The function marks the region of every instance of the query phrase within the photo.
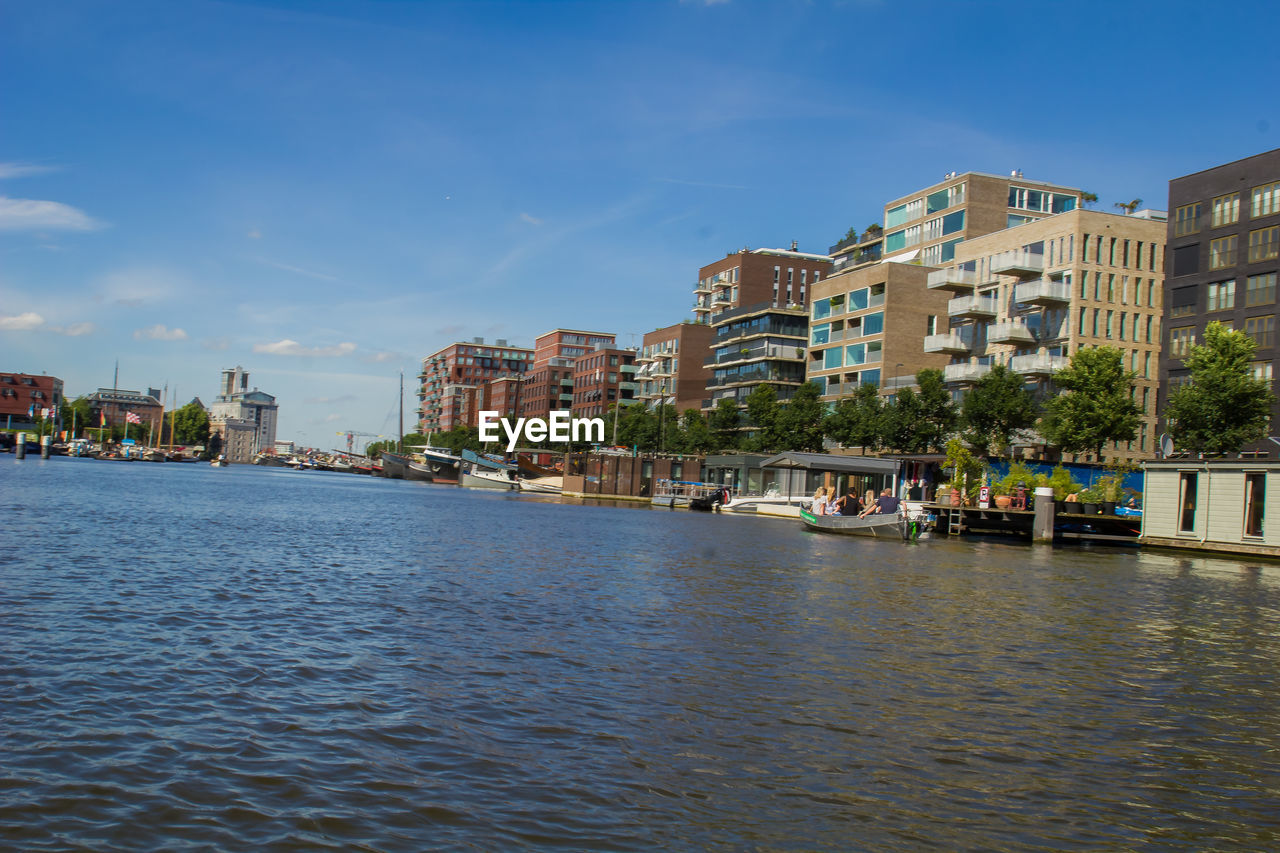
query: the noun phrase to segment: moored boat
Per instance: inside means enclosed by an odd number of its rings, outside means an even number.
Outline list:
[[[806,528],[822,532],[876,537],[881,538],[908,538],[906,517],[900,513],[882,514],[878,513],[863,517],[857,516],[815,515],[807,509],[801,509],[799,515]]]
[[[518,488],[522,491],[544,494],[561,494],[563,489],[563,478],[559,476],[547,476],[532,478],[518,478]]]

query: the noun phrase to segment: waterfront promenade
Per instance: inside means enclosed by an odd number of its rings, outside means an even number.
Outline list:
[[[0,846],[23,850],[306,847],[342,849],[755,849],[852,850],[1267,849],[1275,844],[1280,716],[1272,700],[1280,675],[1280,570],[1273,565],[1107,549],[1035,548],[989,541],[909,543],[808,535],[793,521],[576,504],[381,479],[250,467],[138,465],[0,456],[0,503],[6,523],[0,568],[0,702]]]

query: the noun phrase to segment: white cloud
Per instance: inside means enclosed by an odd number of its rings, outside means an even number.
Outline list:
[[[527,213],[521,213],[520,216],[521,220],[529,224],[535,225],[535,226],[543,224],[543,220],[535,217]]]
[[[256,240],[261,239],[262,236],[261,231],[255,228],[247,232],[246,236],[250,239]]]
[[[186,332],[180,328],[169,329],[160,323],[152,326],[134,331],[133,336],[135,340],[155,340],[168,341],[185,340],[188,336]]]
[[[324,423],[333,423],[341,421],[344,419],[344,416],[339,414],[328,414],[324,419]]]
[[[230,348],[231,343],[228,338],[223,337],[201,340],[201,348],[210,351],[224,351]]]
[[[80,322],[65,326],[50,326],[49,331],[71,337],[76,337],[91,334],[95,329],[94,323],[88,322]]]
[[[79,209],[59,202],[11,198],[6,196],[0,196],[0,230],[57,229],[89,231],[104,227]]]
[[[254,345],[253,351],[260,354],[294,356],[321,357],[339,357],[347,355],[355,351],[357,347],[354,343],[344,342],[333,346],[323,347],[306,347],[293,340],[285,339],[280,341],[271,343]]]
[[[370,363],[384,363],[403,360],[403,356],[395,352],[382,351],[363,356],[364,361]]]
[[[109,303],[132,307],[168,301],[177,291],[192,291],[195,287],[183,274],[161,268],[132,268],[109,274],[101,280],[101,299]]]
[[[41,327],[45,322],[42,316],[33,312],[27,312],[19,315],[9,316],[0,316],[0,330],[12,331],[31,330]]]
[[[54,167],[20,163],[0,163],[0,179],[8,179],[48,173],[56,170]]]

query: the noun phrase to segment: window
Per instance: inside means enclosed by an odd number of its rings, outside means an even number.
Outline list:
[[[1196,472],[1185,472],[1180,475],[1179,502],[1180,509],[1179,532],[1188,533],[1193,533],[1195,529],[1195,522],[1198,476]]]
[[[848,294],[849,304],[848,310],[852,311],[864,309],[868,307],[868,288],[861,288],[861,289],[853,291]]]
[[[1266,475],[1262,473],[1247,473],[1245,477],[1245,491],[1244,536],[1254,538],[1261,538],[1264,534],[1265,502],[1265,483]]]
[[[1250,217],[1255,218],[1280,213],[1280,182],[1277,182],[1253,188]]]
[[[884,316],[882,312],[878,312],[873,314],[867,315],[863,318],[863,325],[862,334],[865,335],[879,334],[883,332],[883,326]]]
[[[1190,347],[1194,342],[1195,326],[1173,328],[1169,329],[1169,357],[1174,358],[1186,358],[1189,354]]]
[[[1251,374],[1254,379],[1264,381],[1269,383],[1273,381],[1273,366],[1272,362],[1264,361],[1258,361],[1251,364]]]
[[[1214,198],[1211,204],[1211,227],[1218,227],[1233,224],[1239,221],[1239,208],[1240,194],[1236,192]]]
[[[877,307],[883,305],[885,300],[885,291],[886,285],[883,283],[872,285],[870,288],[868,307]]]
[[[832,312],[831,303],[831,298],[815,300],[812,304],[812,317],[816,320],[824,319],[831,316]]]
[[[1220,269],[1235,265],[1238,245],[1238,235],[1231,235],[1210,241],[1209,270]]]
[[[1272,347],[1274,342],[1275,315],[1247,318],[1243,331],[1257,343],[1258,347]]]
[[[1201,212],[1201,202],[1191,204],[1178,207],[1175,213],[1175,237],[1199,232],[1201,228],[1200,216]]]
[[[1201,243],[1194,243],[1186,246],[1175,247],[1172,252],[1173,269],[1172,273],[1174,277],[1195,274],[1199,268]]]
[[[1250,307],[1273,304],[1275,301],[1277,273],[1272,272],[1258,275],[1249,276],[1247,280],[1246,299],[1246,307]]]
[[[938,316],[936,315],[927,315],[926,322],[926,336],[934,335],[937,334]]]
[[[1211,312],[1235,308],[1235,280],[1221,282],[1209,283],[1208,288],[1207,310]]]
[[[811,334],[811,345],[825,344],[830,342],[830,324],[820,324],[812,327]]]
[[[1273,226],[1250,232],[1249,239],[1248,260],[1251,262],[1274,259],[1280,256],[1280,226]]]
[[[837,346],[823,351],[823,369],[837,368],[842,367],[842,355],[843,351],[841,347]]]

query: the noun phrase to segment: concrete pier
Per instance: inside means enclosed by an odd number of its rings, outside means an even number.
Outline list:
[[[1034,516],[1032,531],[1032,542],[1053,544],[1056,507],[1054,499],[1054,490],[1050,487],[1035,487]]]
[[[41,459],[49,459],[51,454],[52,436],[50,435],[41,436],[40,451]]]
[[[24,459],[26,452],[25,444],[26,440],[26,433],[19,432],[16,437],[16,441],[14,447],[14,451],[16,459]]]

